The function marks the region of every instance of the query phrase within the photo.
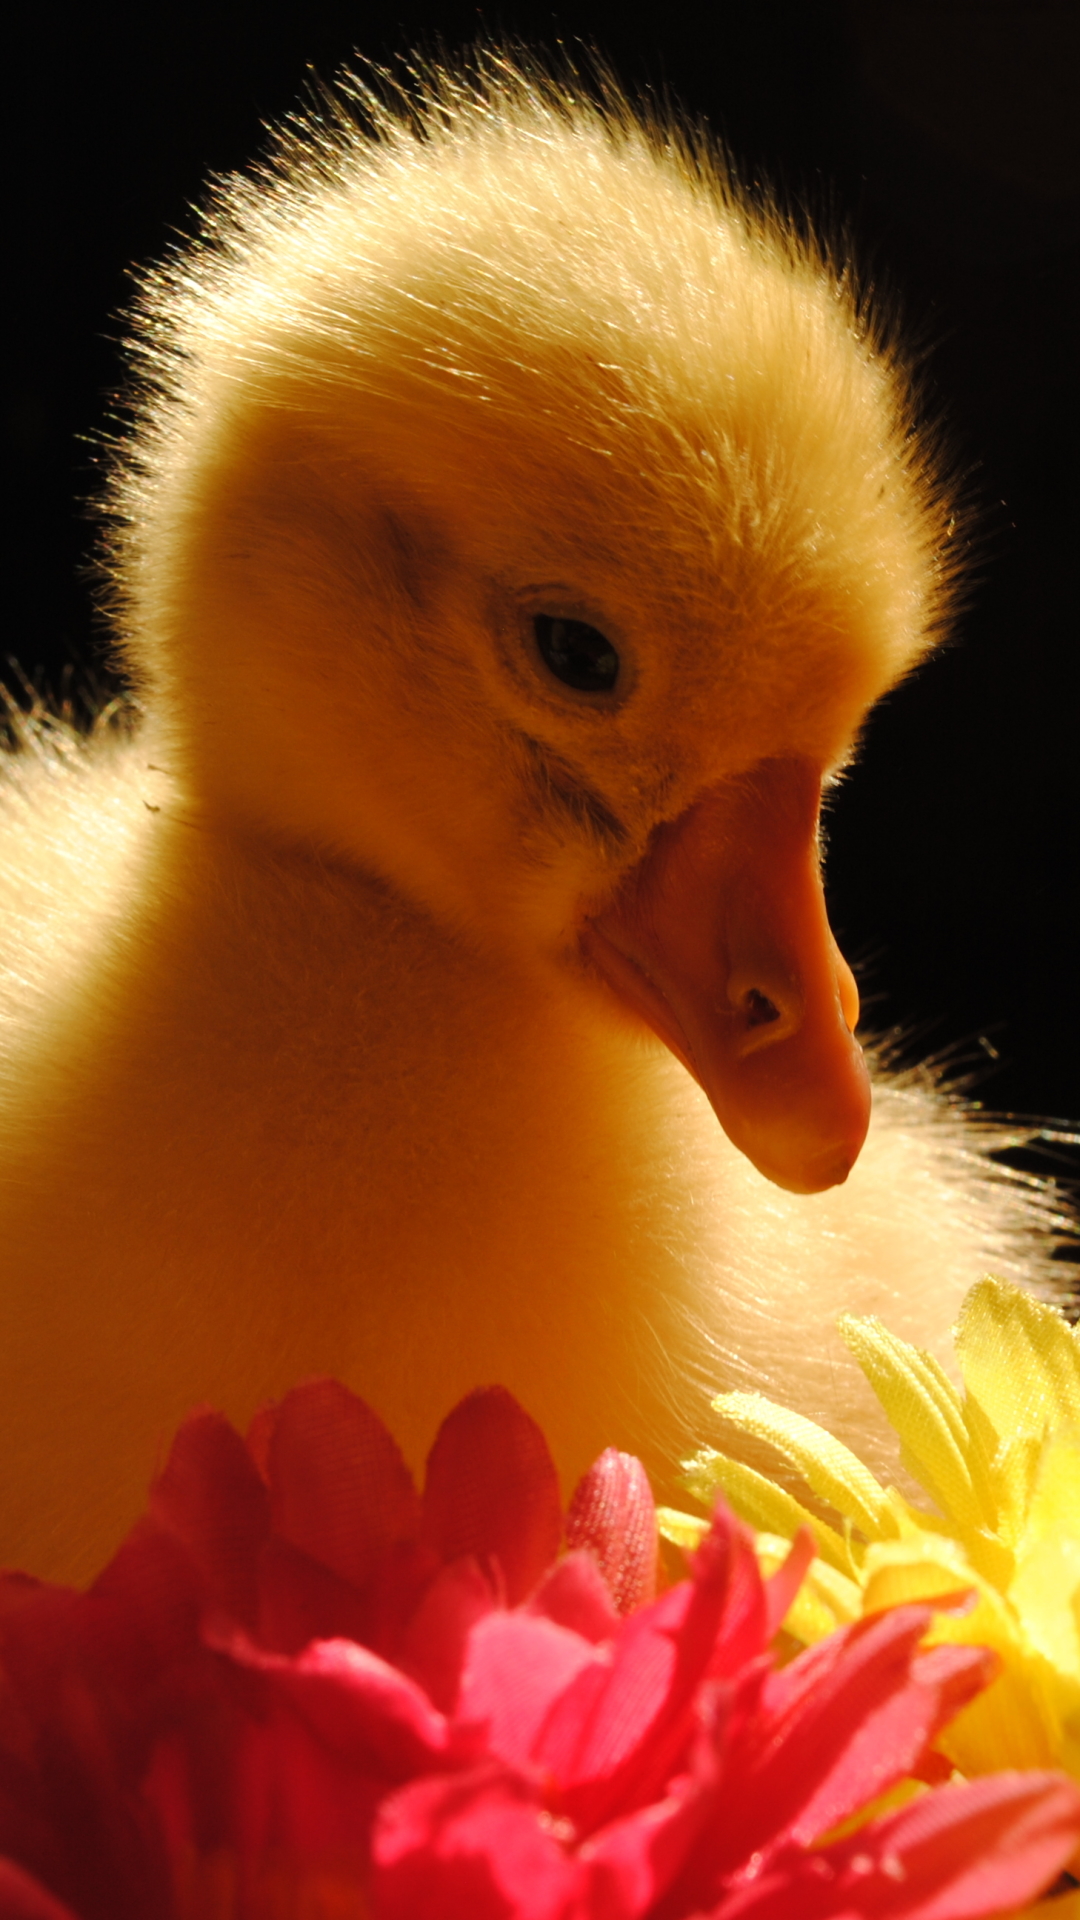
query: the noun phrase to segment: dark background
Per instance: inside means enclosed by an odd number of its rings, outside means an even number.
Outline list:
[[[103,684],[89,578],[95,447],[120,375],[117,314],[128,297],[127,267],[161,253],[209,174],[241,166],[260,149],[262,124],[295,106],[309,68],[327,79],[354,49],[380,60],[439,39],[451,52],[486,30],[543,45],[595,43],[631,89],[667,89],[727,139],[741,167],[847,226],[871,278],[895,288],[911,332],[928,351],[923,376],[929,410],[942,414],[976,514],[972,590],[953,645],[885,704],[832,818],[829,882],[834,925],[861,974],[875,1024],[907,1033],[909,1055],[950,1049],[985,1068],[978,1091],[989,1108],[1063,1118],[1080,1116],[1076,823],[1078,683],[1076,459],[1077,8],[1002,3],[709,0],[702,15],[675,0],[638,28],[605,0],[574,0],[561,13],[525,0],[496,11],[410,0],[393,9],[311,0],[282,14],[228,0],[217,11],[177,4],[130,14],[108,4],[76,14],[60,35],[52,8],[32,22],[8,121],[17,128],[4,215],[16,255],[7,468],[14,487],[16,617],[8,647],[29,675],[59,691],[66,662],[78,687],[92,669]]]

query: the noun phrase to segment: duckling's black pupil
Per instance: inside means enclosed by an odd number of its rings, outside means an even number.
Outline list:
[[[603,692],[615,686],[619,671],[619,656],[605,635],[587,623],[577,620],[536,614],[533,619],[534,632],[540,653],[553,675],[569,687],[584,692]]]

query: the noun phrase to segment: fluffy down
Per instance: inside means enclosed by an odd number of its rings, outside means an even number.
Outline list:
[[[544,1425],[570,1481],[606,1443],[641,1452],[664,1485],[719,1388],[760,1386],[882,1459],[872,1405],[832,1326],[839,1311],[880,1312],[900,1335],[943,1352],[959,1298],[986,1265],[1039,1282],[1041,1256],[1019,1203],[992,1176],[972,1127],[919,1084],[878,1083],[868,1144],[853,985],[827,933],[818,874],[817,804],[851,756],[868,707],[933,647],[946,613],[950,510],[911,423],[903,373],[838,265],[739,189],[697,140],[491,58],[472,79],[428,78],[395,107],[353,88],[356,107],[284,135],[264,170],[218,191],[199,240],[146,280],[135,331],[136,422],[115,464],[111,502],[117,641],[139,695],[136,723],[103,722],[86,742],[39,715],[22,726],[0,793],[0,1248],[0,1558],[55,1576],[88,1574],[137,1512],[161,1440],[193,1402],[211,1401],[239,1420],[302,1376],[332,1371],[372,1400],[419,1460],[444,1410],[477,1382],[504,1381]]]

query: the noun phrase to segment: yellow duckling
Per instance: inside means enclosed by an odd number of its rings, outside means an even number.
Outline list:
[[[202,241],[146,280],[137,337],[142,405],[113,482],[118,632],[145,716],[84,743],[41,722],[9,759],[0,824],[0,1250],[0,1558],[57,1576],[90,1573],[138,1510],[161,1443],[191,1404],[209,1400],[239,1419],[307,1373],[332,1371],[372,1400],[418,1460],[443,1412],[473,1384],[503,1380],[543,1423],[568,1478],[609,1442],[638,1450],[659,1476],[704,1429],[708,1395],[758,1386],[879,1459],[870,1393],[833,1327],[839,1312],[880,1313],[898,1334],[944,1351],[959,1300],[986,1263],[1035,1277],[1040,1256],[948,1106],[911,1086],[879,1086],[871,1131],[854,984],[827,928],[819,870],[820,795],[850,758],[868,707],[931,649],[946,613],[949,509],[909,420],[904,379],[837,266],[740,192],[696,142],[490,60],[482,80],[433,79],[414,103],[290,132],[269,169],[218,194]]]

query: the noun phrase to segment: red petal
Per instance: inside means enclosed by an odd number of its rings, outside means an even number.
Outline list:
[[[473,1555],[482,1565],[490,1559],[499,1561],[508,1605],[515,1605],[528,1595],[555,1558],[561,1541],[562,1523],[557,1474],[542,1431],[505,1389],[495,1387],[473,1391],[453,1410],[441,1426],[428,1460],[424,1497],[424,1533],[445,1563]]]
[[[770,1639],[778,1631],[800,1588],[815,1554],[814,1538],[807,1527],[801,1527],[796,1534],[786,1558],[765,1583],[767,1615],[767,1634]]]
[[[724,1820],[722,1768],[703,1742],[693,1757],[693,1772],[675,1780],[667,1797],[643,1808],[626,1818],[612,1821],[583,1844],[579,1856],[590,1872],[589,1891],[596,1914],[643,1915],[651,1912],[678,1877],[678,1896],[663,1908],[674,1915],[697,1913],[701,1903],[682,1875],[684,1864],[705,1830],[715,1830]]]
[[[693,1591],[687,1581],[627,1620],[613,1646],[610,1662],[588,1664],[555,1704],[537,1745],[536,1760],[557,1779],[562,1797],[575,1800],[574,1816],[585,1831],[658,1795],[691,1730],[691,1706],[712,1646],[712,1633],[697,1631],[689,1659],[687,1623]],[[650,1762],[658,1749],[660,1775]]]
[[[555,1704],[536,1748],[537,1762],[553,1772],[574,1821],[586,1832],[661,1795],[674,1772],[685,1770],[688,1747],[697,1727],[697,1695],[707,1677],[742,1670],[763,1653],[765,1625],[763,1588],[750,1538],[726,1509],[719,1509],[711,1531],[694,1561],[693,1577],[625,1619],[612,1648],[610,1663],[586,1667]]]
[[[197,1568],[183,1544],[147,1518],[138,1521],[86,1595],[79,1618],[78,1639],[83,1658],[100,1679],[108,1671],[111,1686],[124,1696],[149,1683],[163,1666],[189,1652],[196,1645],[199,1613],[206,1594]]]
[[[321,1562],[276,1537],[264,1548],[259,1567],[259,1606],[256,1637],[259,1645],[277,1653],[296,1654],[314,1640],[348,1639],[371,1647],[373,1636],[373,1611],[367,1595]]]
[[[609,1587],[616,1610],[625,1615],[655,1596],[658,1546],[655,1506],[644,1466],[636,1457],[611,1448],[604,1451],[576,1487],[565,1522],[567,1547],[591,1550]]]
[[[511,1920],[587,1920],[583,1900],[584,1872],[545,1824],[534,1785],[491,1767],[468,1774],[416,1782],[393,1795],[380,1810],[373,1836],[373,1907],[380,1920]]]
[[[208,1412],[190,1416],[177,1431],[164,1469],[151,1488],[149,1510],[154,1521],[183,1545],[200,1573],[206,1602],[249,1628],[254,1625],[256,1606],[256,1569],[259,1550],[270,1532],[269,1505],[265,1488],[238,1433],[220,1414]]]
[[[394,1667],[366,1649],[348,1641],[315,1642],[293,1659],[263,1652],[237,1636],[219,1647],[236,1664],[262,1674],[270,1697],[287,1701],[324,1748],[349,1765],[378,1775],[390,1786],[439,1764],[450,1746],[448,1725],[420,1687]]]
[[[771,1638],[770,1625],[765,1590],[750,1532],[744,1528],[724,1502],[718,1501],[710,1529],[693,1558],[691,1570],[693,1582],[707,1585],[712,1593],[722,1596],[716,1643],[708,1667],[710,1677],[734,1677],[749,1663],[764,1654]]]
[[[526,1604],[527,1611],[538,1613],[573,1631],[595,1645],[612,1639],[620,1627],[620,1618],[613,1608],[610,1590],[592,1555],[586,1552],[576,1552],[565,1556],[549,1571]]]
[[[416,1542],[398,1543],[379,1560],[371,1577],[361,1588],[286,1541],[273,1538],[263,1550],[259,1568],[259,1606],[257,1638],[259,1644],[278,1652],[295,1653],[314,1639],[351,1639],[399,1662],[401,1644],[420,1600],[438,1569],[434,1554]]]
[[[147,1707],[162,1672],[161,1651],[195,1650],[196,1611],[190,1585],[190,1568],[179,1548],[148,1523],[141,1523],[112,1565],[140,1577],[150,1574],[149,1591],[166,1595],[166,1618],[141,1619],[129,1585],[117,1577],[119,1596],[95,1592],[81,1594],[15,1577],[0,1579],[0,1846],[28,1872],[42,1874],[84,1920],[140,1920],[167,1907],[162,1867],[148,1812],[138,1804],[135,1793]]]
[[[998,1774],[926,1794],[896,1814],[873,1824],[874,1850],[899,1859],[904,1870],[903,1894],[890,1876],[871,1912],[913,1920],[977,1920],[978,1916],[1009,1911],[1042,1894],[1065,1865],[1080,1840],[1080,1792],[1061,1774],[1033,1772]],[[843,1844],[848,1872],[858,1852],[856,1835]]]
[[[295,1389],[280,1403],[269,1440],[267,1464],[274,1532],[358,1587],[369,1581],[381,1557],[398,1543],[416,1538],[421,1513],[413,1483],[398,1447],[377,1414],[339,1382],[320,1379]]]
[[[469,1633],[475,1624],[493,1610],[494,1602],[491,1586],[475,1562],[469,1558],[442,1569],[432,1582],[408,1624],[394,1661],[424,1687],[433,1703],[448,1715],[454,1712],[458,1700],[461,1672]]]
[[[938,1714],[931,1738],[980,1692],[997,1677],[1002,1663],[999,1655],[990,1648],[958,1644],[943,1644],[919,1653],[913,1661],[913,1676],[921,1686],[934,1688],[939,1699]],[[935,1598],[934,1611],[938,1611]]]
[[[1046,1891],[1080,1837],[1080,1793],[1061,1775],[1030,1772],[986,1776],[980,1780],[930,1791],[893,1816],[869,1824],[838,1845],[816,1853],[791,1852],[756,1884],[732,1890],[710,1910],[710,1920],[843,1920],[982,1920],[1014,1911]]]
[[[526,1613],[493,1612],[477,1623],[468,1640],[457,1712],[462,1722],[484,1724],[489,1751],[512,1765],[528,1766],[536,1736],[554,1702],[580,1671],[597,1657],[591,1644],[575,1633],[547,1619]]]
[[[925,1607],[898,1607],[834,1633],[837,1658],[828,1674],[816,1669],[812,1687],[794,1700],[797,1660],[766,1682],[765,1709],[785,1715],[783,1774],[798,1781],[798,1812],[792,1821],[792,1836],[805,1845],[895,1784],[913,1768],[943,1725],[994,1677],[995,1659],[982,1647],[943,1647],[919,1656],[919,1643],[931,1620]],[[791,1800],[773,1768],[774,1810]]]
[[[474,1761],[477,1743],[455,1737],[420,1688],[379,1657],[348,1642],[318,1643],[293,1660],[261,1651],[237,1634],[219,1648],[209,1691],[188,1686],[160,1717],[161,1732],[143,1786],[144,1801],[154,1809],[176,1870],[192,1852],[234,1851],[242,1868],[279,1860],[293,1866],[326,1862],[355,1873],[364,1872],[371,1819],[384,1795],[418,1775]],[[163,1902],[147,1912],[165,1912]]]
[[[278,1884],[278,1899],[264,1902],[251,1892],[267,1871],[271,1882],[302,1874],[304,1868],[332,1864],[338,1875],[365,1873],[370,1828],[378,1806],[393,1781],[361,1757],[352,1762],[334,1749],[271,1687],[247,1687],[237,1691],[224,1716],[169,1725],[161,1734],[143,1781],[143,1800],[156,1813],[159,1831],[176,1879],[182,1886],[196,1857],[222,1855],[235,1862],[243,1894],[238,1910],[252,1917],[294,1910],[291,1902],[280,1908],[285,1889]],[[140,1920],[172,1911],[164,1902],[139,1914]],[[182,1911],[202,1920],[203,1908],[188,1901]],[[115,1920],[109,1911],[100,1920]]]
[[[58,1900],[37,1881],[9,1859],[0,1858],[0,1915],[3,1920],[78,1920],[69,1907]]]
[[[251,1458],[263,1480],[269,1482],[269,1457],[271,1442],[279,1411],[279,1402],[269,1402],[260,1407],[253,1416],[244,1435],[245,1444]]]
[[[918,1655],[918,1643],[929,1625],[930,1609],[910,1605],[870,1617],[832,1635],[767,1680],[758,1738],[768,1756],[762,1769],[747,1755],[740,1766],[739,1798],[743,1801],[747,1850],[759,1849],[773,1834],[808,1844],[909,1773],[946,1721],[988,1681],[995,1663],[980,1648],[947,1648],[944,1660]]]

